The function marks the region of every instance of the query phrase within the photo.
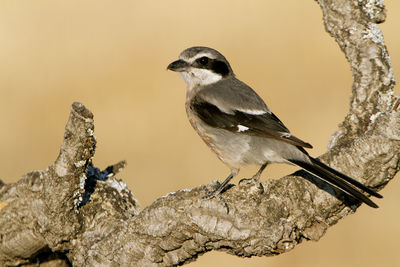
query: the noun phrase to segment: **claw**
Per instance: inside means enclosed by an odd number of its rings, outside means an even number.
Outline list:
[[[205,185],[203,188],[206,193],[206,195],[201,198],[204,200],[209,200],[213,198],[213,197],[217,197],[219,201],[223,202],[222,203],[226,209],[227,210],[227,214],[229,214],[229,207],[225,200],[222,197],[219,193],[220,193],[220,189],[221,185],[218,181],[216,187],[213,191],[209,191]]]

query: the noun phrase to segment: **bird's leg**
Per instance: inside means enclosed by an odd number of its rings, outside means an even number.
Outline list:
[[[238,173],[238,170],[232,170],[230,174],[222,183],[218,183],[217,187],[212,191],[211,192],[206,189],[208,188],[204,187],[204,188],[207,194],[203,199],[210,199],[214,197],[217,197],[223,204],[227,211],[228,214],[229,212],[229,207],[226,202],[222,197],[220,194],[226,187],[230,180],[234,178]]]
[[[243,182],[248,181],[252,181],[250,180],[256,181],[258,182],[261,175],[265,168],[267,167],[268,163],[264,163],[259,169],[255,175],[254,175],[250,178],[242,178],[239,182],[240,185]]]
[[[251,179],[253,179],[258,181],[262,173],[266,167],[267,167],[268,163],[264,163],[257,172]]]
[[[220,194],[225,188],[226,186],[229,182],[232,179],[237,175],[238,171],[231,171],[230,175],[220,184],[219,183],[215,189],[216,190],[214,190],[210,192],[206,192],[208,193],[206,197],[204,198],[209,199]]]

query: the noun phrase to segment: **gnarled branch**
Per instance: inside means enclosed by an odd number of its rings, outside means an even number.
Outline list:
[[[202,186],[188,190],[180,190],[158,199],[141,211],[127,186],[113,176],[125,165],[120,163],[100,172],[91,165],[96,143],[93,133],[93,115],[82,104],[73,103],[60,153],[55,163],[43,171],[35,171],[27,174],[14,184],[0,184],[0,265],[15,265],[34,262],[38,257],[43,260],[54,260],[54,266],[60,266],[69,260],[74,266],[122,265],[153,266],[167,266],[181,264],[194,260],[199,255],[211,250],[222,250],[238,256],[268,256],[287,252],[304,240],[318,240],[329,227],[345,216],[356,211],[359,204],[328,184],[302,171],[277,180],[269,180],[263,183],[243,182],[223,193],[223,197],[230,210],[228,214],[223,202],[216,198],[203,200],[204,190]],[[354,79],[350,110],[337,132],[332,136],[328,152],[320,157],[323,161],[374,188],[381,189],[399,171],[400,115],[398,111],[398,98],[393,96],[394,79],[389,57],[378,24],[385,20],[385,11],[381,1],[320,0],[326,29],[336,40],[350,64]]]

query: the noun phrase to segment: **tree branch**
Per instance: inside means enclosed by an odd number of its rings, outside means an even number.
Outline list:
[[[43,171],[35,171],[27,174],[14,184],[0,184],[0,265],[15,265],[35,262],[39,260],[52,262],[54,266],[63,266],[67,260],[75,266],[121,265],[156,266],[167,266],[187,263],[203,253],[212,250],[222,250],[238,256],[269,256],[287,252],[304,240],[318,240],[329,227],[348,214],[355,212],[360,203],[313,176],[301,171],[280,179],[257,183],[244,181],[224,192],[223,199],[229,207],[229,214],[225,205],[219,198],[202,199],[205,193],[203,186],[171,193],[158,199],[141,212],[131,192],[121,180],[113,176],[124,167],[124,162],[111,166],[102,172],[91,165],[96,143],[93,133],[93,114],[81,104],[73,103],[60,153],[55,163]],[[399,171],[400,128],[399,99],[393,96],[394,77],[382,34],[377,24],[385,20],[385,10],[380,1],[320,0],[326,30],[335,38],[350,64],[354,79],[350,110],[337,132],[332,136],[328,152],[319,158],[331,166],[374,188],[381,189]]]

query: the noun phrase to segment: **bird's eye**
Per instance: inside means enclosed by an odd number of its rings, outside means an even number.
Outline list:
[[[202,65],[207,65],[209,59],[206,57],[202,57],[199,59],[199,63]]]

